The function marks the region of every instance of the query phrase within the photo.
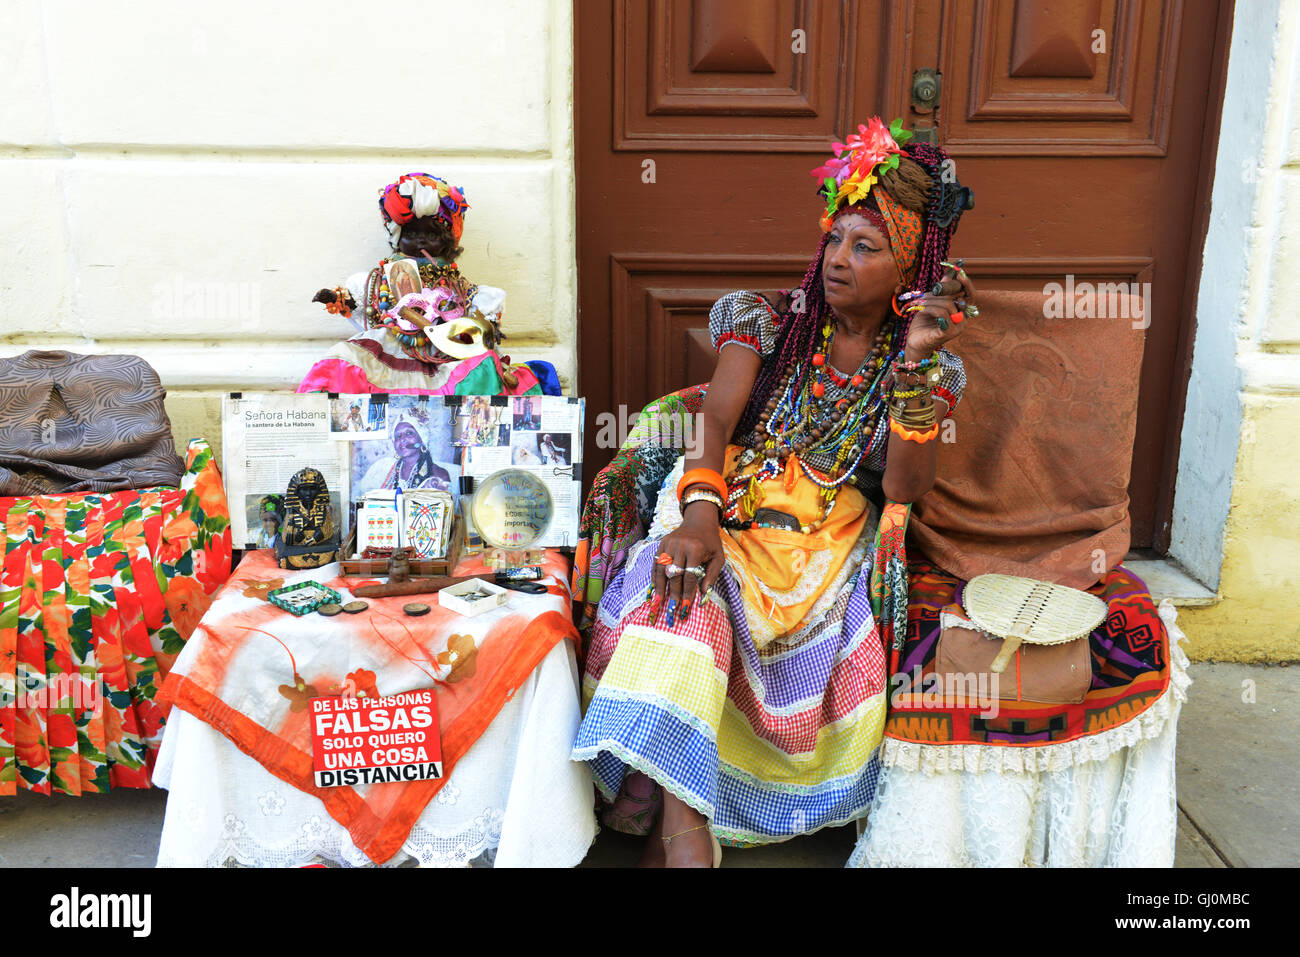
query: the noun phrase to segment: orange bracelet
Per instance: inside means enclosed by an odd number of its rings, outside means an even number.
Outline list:
[[[677,486],[676,492],[679,503],[687,487],[691,485],[698,484],[707,486],[713,489],[725,503],[727,499],[727,486],[720,473],[710,469],[698,468],[687,471],[682,477]]]
[[[937,422],[923,432],[910,430],[891,418],[890,423],[890,431],[907,441],[912,441],[923,444],[937,437],[939,430],[939,426]]]

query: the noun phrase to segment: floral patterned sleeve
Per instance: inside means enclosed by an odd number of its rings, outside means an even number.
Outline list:
[[[942,371],[939,383],[932,388],[933,395],[944,400],[949,405],[945,419],[953,414],[963,393],[966,381],[962,359],[942,347],[939,351],[939,358]]]
[[[722,296],[712,307],[709,317],[710,334],[715,350],[719,351],[727,344],[734,343],[750,349],[762,357],[767,357],[775,348],[777,325],[777,316],[772,307],[761,297],[751,291],[735,291]]]

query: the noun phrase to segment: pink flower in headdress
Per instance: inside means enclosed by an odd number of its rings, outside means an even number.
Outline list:
[[[854,170],[861,170],[866,174],[879,163],[886,161],[892,154],[901,154],[902,150],[880,118],[876,116],[871,118],[867,125],[859,125],[857,134],[849,136],[845,145],[852,151],[852,161]]]
[[[836,155],[829,159],[821,166],[811,171],[811,176],[819,182],[823,181],[827,178],[833,178],[838,184],[846,176],[849,166],[849,158],[845,156],[841,158],[839,154],[844,150],[844,144],[837,143],[832,145]]]

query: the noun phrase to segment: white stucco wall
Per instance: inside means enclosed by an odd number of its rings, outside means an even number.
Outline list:
[[[1184,609],[1180,624],[1189,636],[1193,658],[1258,661],[1300,660],[1300,628],[1293,611],[1295,586],[1300,577],[1300,497],[1296,484],[1300,469],[1300,319],[1294,290],[1300,259],[1300,0],[1253,0],[1237,3],[1197,316],[1197,326],[1175,500],[1171,555],[1220,595],[1213,606]]]
[[[460,265],[472,280],[506,288],[507,349],[513,360],[549,358],[569,383],[575,372],[576,295],[572,115],[572,6],[567,0],[420,0],[391,8],[332,0],[194,5],[145,0],[91,4],[72,0],[0,0],[0,227],[5,254],[0,270],[0,353],[15,354],[30,348],[133,352],[153,362],[167,386],[177,431],[216,429],[216,397],[226,389],[292,388],[315,359],[352,328],[310,301],[313,293],[375,263],[388,249],[376,203],[379,189],[405,171],[433,172],[464,188],[469,204]]]
[[[1217,590],[1242,418],[1241,395],[1246,372],[1243,364],[1257,351],[1249,331],[1250,289],[1259,285],[1259,271],[1267,266],[1259,251],[1268,237],[1260,228],[1273,214],[1261,151],[1270,115],[1278,111],[1278,97],[1287,95],[1273,83],[1277,68],[1280,0],[1252,0],[1249,16],[1239,7],[1234,18],[1213,188],[1197,308],[1197,324],[1182,434],[1171,538],[1171,554],[1209,588]]]

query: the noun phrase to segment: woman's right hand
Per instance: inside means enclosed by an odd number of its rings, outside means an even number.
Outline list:
[[[654,588],[663,612],[667,613],[669,628],[677,621],[686,619],[697,600],[707,594],[720,573],[725,562],[717,507],[710,502],[693,502],[687,509],[682,524],[661,539],[653,571]],[[663,555],[669,556],[674,564],[684,569],[700,565],[706,570],[703,578],[687,570],[668,579],[667,566],[658,560]]]

